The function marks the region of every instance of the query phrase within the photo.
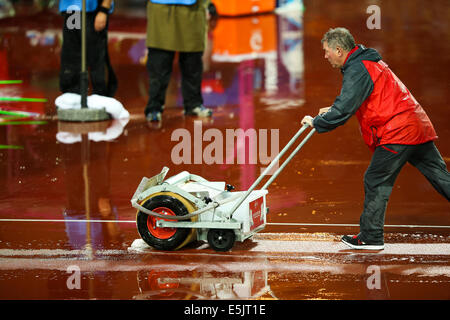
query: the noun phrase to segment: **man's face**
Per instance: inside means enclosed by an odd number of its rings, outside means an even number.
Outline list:
[[[325,59],[327,59],[334,69],[335,68],[340,68],[342,67],[345,60],[346,56],[344,56],[344,52],[340,47],[336,47],[336,49],[333,49],[329,47],[327,42],[325,40],[323,43],[323,49],[325,52],[325,56],[324,54]]]

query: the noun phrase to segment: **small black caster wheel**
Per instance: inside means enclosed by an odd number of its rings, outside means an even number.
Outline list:
[[[216,251],[221,252],[225,252],[231,249],[233,246],[236,238],[234,230],[228,229],[211,229],[208,231],[207,238],[208,242],[211,247]]]
[[[229,193],[230,192],[236,188],[232,185],[228,184],[226,184],[226,189]]]

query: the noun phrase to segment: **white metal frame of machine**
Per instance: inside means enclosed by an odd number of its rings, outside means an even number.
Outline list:
[[[272,161],[247,191],[231,191],[235,188],[223,182],[211,182],[197,175],[184,171],[167,179],[165,177],[169,169],[165,166],[160,173],[151,178],[143,177],[131,200],[132,206],[141,212],[156,218],[156,228],[184,228],[195,229],[197,234],[197,240],[206,240],[215,251],[228,251],[233,245],[235,240],[242,242],[265,228],[267,220],[266,216],[268,212],[266,202],[267,188],[315,132],[314,127],[272,175],[260,190],[254,189],[273,168],[284,154],[308,127],[305,123],[298,131],[278,155]],[[140,204],[153,195],[166,192],[176,194],[190,202],[196,207],[196,211],[183,215],[166,215],[149,210]],[[229,245],[222,247],[217,245],[216,241],[222,241],[224,237],[229,237]]]

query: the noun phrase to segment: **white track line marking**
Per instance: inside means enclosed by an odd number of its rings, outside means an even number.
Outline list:
[[[450,256],[450,243],[385,243],[385,249],[373,252],[352,250],[344,244],[338,241],[317,241],[303,240],[299,241],[273,240],[252,240],[254,247],[247,249],[240,249],[236,248],[235,250],[241,250],[246,253],[250,252],[269,255],[270,256],[274,254],[302,254],[309,253],[336,254],[341,253],[346,254],[350,253],[355,254],[357,253],[374,255],[425,256],[437,256],[446,257]],[[155,250],[148,245],[141,239],[136,239],[127,250],[101,250],[89,249],[79,250],[57,249],[0,249],[0,261],[5,257],[44,257],[51,258],[59,256],[73,257],[74,256],[87,256],[91,255],[100,256],[111,256],[133,254],[152,254],[159,255],[164,254],[177,256],[185,254],[194,255],[218,255],[227,256],[232,258],[237,256],[218,253],[213,253],[205,252],[201,249],[197,249],[195,253],[191,251],[187,252],[180,251],[167,253]],[[258,256],[250,256],[248,257],[258,258]]]
[[[83,255],[87,256],[93,253],[98,256],[107,256],[120,255],[127,254],[128,250],[120,250],[112,249],[108,250],[84,249],[83,250],[79,249],[70,250],[66,249],[0,249],[0,257],[22,257],[26,256],[41,257],[46,257],[48,258],[58,256],[78,256]]]
[[[95,223],[136,223],[136,220],[87,220],[85,219],[81,220],[47,219],[0,219],[0,222],[53,222],[84,223],[90,222]],[[343,227],[359,227],[359,224],[339,224],[317,223],[267,223],[266,226],[320,226]],[[442,228],[449,229],[450,226],[446,225],[385,225],[385,227],[392,228]]]
[[[338,224],[316,223],[267,223],[267,225],[273,225],[294,226],[324,226],[343,227],[359,227],[359,224]],[[400,228],[450,228],[450,226],[444,225],[386,225],[383,227]]]
[[[119,223],[136,223],[136,221],[134,220],[93,220],[79,219],[81,220],[73,219],[74,220],[68,219],[67,220],[61,219],[0,219],[0,222],[67,222],[71,223],[75,222],[82,223],[90,222],[97,223],[112,223],[110,222]]]
[[[273,252],[296,253],[340,253],[349,251],[354,252],[354,251],[341,242],[335,241],[290,241],[268,240],[256,240],[257,245],[254,247],[249,249],[250,252]],[[385,249],[380,251],[368,252],[372,254],[393,255],[439,255],[446,256],[450,255],[450,243],[385,243]]]
[[[196,272],[196,279],[198,276],[198,272],[208,272],[221,273],[234,273],[243,274],[247,272],[257,272],[261,271],[270,272],[287,272],[322,273],[359,275],[367,275],[367,263],[336,263],[318,264],[314,261],[310,262],[306,261],[301,261],[301,263],[285,263],[282,261],[272,261],[268,260],[262,261],[229,261],[217,263],[202,263],[195,266],[177,263],[169,264],[165,263],[145,264],[126,261],[120,263],[108,261],[94,260],[56,260],[21,258],[7,258],[5,259],[0,259],[0,271],[7,270],[20,270],[18,271],[35,270],[58,270],[63,272],[67,272],[67,268],[74,265],[78,266],[83,273],[92,272],[134,272],[145,271],[162,272],[160,278],[169,278],[168,271],[192,272]],[[419,265],[391,264],[393,265],[379,265],[380,271],[395,274],[420,277],[425,283],[428,279],[425,277],[444,276],[448,277],[450,274],[450,267],[443,265],[438,266],[429,264]],[[446,279],[439,282],[447,283]],[[211,280],[211,275],[206,276]]]

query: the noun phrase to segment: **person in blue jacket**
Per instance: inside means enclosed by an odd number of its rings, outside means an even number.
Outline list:
[[[92,88],[92,94],[113,97],[117,89],[117,79],[109,59],[107,34],[108,26],[108,15],[114,10],[114,4],[112,0],[86,0],[86,62],[90,77]],[[60,90],[63,94],[68,92],[81,94],[80,89],[81,55],[81,20],[82,0],[60,0],[59,5],[59,10],[64,19],[63,30],[63,43],[61,53],[60,84]]]

